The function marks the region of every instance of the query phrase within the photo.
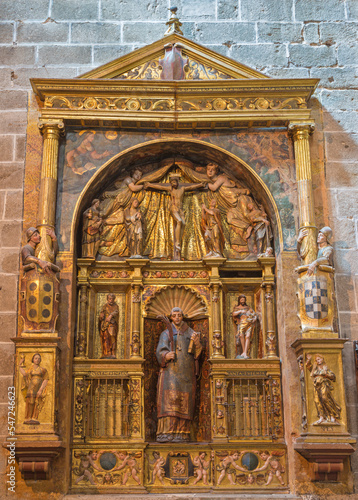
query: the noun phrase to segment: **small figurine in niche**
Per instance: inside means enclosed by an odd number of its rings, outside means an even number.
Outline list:
[[[276,476],[278,480],[283,487],[284,481],[281,474],[285,472],[284,466],[280,462],[279,457],[284,455],[284,451],[275,450],[270,453],[266,450],[259,453],[260,457],[264,462],[264,465],[259,468],[255,469],[255,472],[259,472],[264,470],[269,469],[267,482],[264,484],[269,485],[272,481],[273,477]]]
[[[319,354],[315,354],[315,362],[312,366],[312,357],[310,354],[306,354],[306,366],[313,380],[314,392],[314,400],[319,418],[314,425],[319,425],[323,423],[337,424],[336,420],[340,418],[341,408],[332,396],[333,386],[331,382],[336,382],[336,375],[328,368],[323,356]]]
[[[99,248],[100,244],[100,237],[103,227],[103,220],[99,210],[100,200],[95,198],[92,202],[91,207],[86,210],[83,214],[83,227],[82,250],[82,257],[89,258],[95,258]]]
[[[97,465],[95,463],[98,457],[97,451],[90,451],[88,454],[82,453],[79,455],[75,451],[75,457],[80,459],[80,463],[78,467],[74,468],[74,472],[78,477],[75,482],[77,485],[81,480],[87,479],[92,485],[96,484],[92,474],[94,469],[101,472],[101,468]]]
[[[232,315],[234,320],[237,324],[236,345],[241,347],[242,350],[241,355],[237,353],[236,359],[248,359],[251,345],[252,337],[257,320],[258,322],[258,317],[254,310],[246,304],[246,295],[239,295],[238,300],[238,305],[234,309]]]
[[[251,223],[251,226],[249,226],[247,234],[247,238],[249,237],[252,230],[254,231],[255,235],[255,239],[257,250],[258,255],[262,254],[266,243],[266,248],[270,248],[270,241],[272,238],[272,233],[271,229],[270,224],[267,218],[267,215],[262,206],[259,208],[255,207],[254,203],[248,203],[247,207],[248,211],[247,216]]]
[[[107,295],[107,303],[103,305],[99,317],[99,331],[101,340],[102,352],[101,358],[113,359],[116,358],[117,339],[118,331],[118,324],[119,308],[115,301],[115,294],[111,293]]]
[[[186,224],[183,207],[184,196],[186,192],[193,191],[205,187],[204,183],[197,183],[193,184],[185,183],[179,183],[180,174],[171,174],[169,177],[170,183],[152,183],[146,182],[144,185],[144,189],[151,189],[159,191],[164,191],[170,193],[170,212],[173,220],[174,230],[174,251],[173,260],[181,260],[181,250],[182,238],[185,224]]]
[[[242,456],[243,452],[239,453],[238,451],[235,451],[230,455],[226,452],[224,457],[216,467],[217,471],[221,473],[220,474],[217,483],[218,487],[226,475],[231,485],[235,485],[235,480],[232,478],[236,476],[236,470],[243,472],[247,472],[247,469],[237,465],[236,461]],[[219,452],[216,453],[219,454]]]
[[[141,213],[138,208],[139,206],[139,202],[137,198],[133,198],[130,207],[125,210],[124,215],[125,219],[127,240],[127,244],[130,254],[130,258],[141,258],[142,256],[143,228],[142,230],[142,217]]]
[[[35,268],[37,265],[45,273],[49,275],[53,272],[58,272],[59,270],[58,266],[57,266],[51,262],[43,260],[35,256],[36,248],[41,241],[41,236],[38,230],[34,227],[30,227],[26,232],[27,244],[22,247],[21,254],[23,267],[25,272]],[[58,253],[58,247],[57,238],[55,233],[51,228],[46,230],[47,235],[51,238],[52,243],[54,256]]]
[[[40,413],[43,407],[46,394],[46,388],[49,378],[47,370],[40,366],[41,360],[41,356],[39,353],[35,353],[32,358],[32,366],[25,371],[24,363],[25,359],[24,356],[21,357],[19,366],[19,370],[23,378],[22,390],[24,394],[26,403],[24,424],[35,425],[39,425],[40,423],[38,419]]]
[[[125,450],[124,452],[117,452],[116,454],[118,458],[122,463],[118,466],[113,469],[112,472],[121,470],[125,469],[123,477],[122,485],[125,485],[131,476],[137,483],[138,485],[142,484],[137,474],[140,472],[139,464],[138,466],[136,458],[141,456],[141,452],[133,453],[128,454]]]
[[[204,485],[208,485],[208,473],[210,465],[210,459],[206,461],[206,452],[200,452],[198,456],[194,457],[193,462],[193,463],[196,468],[196,469],[194,473],[198,477],[194,480],[193,485],[197,484],[202,478]]]
[[[163,477],[165,474],[164,468],[163,468],[165,464],[165,460],[161,455],[159,452],[154,451],[153,453],[154,461],[152,475],[152,484],[156,483],[155,482],[156,476],[164,487],[164,482]]]
[[[181,308],[175,306],[171,312],[171,323],[167,318],[161,317],[167,325],[167,329],[161,333],[156,352],[157,359],[161,368],[159,374],[157,390],[157,413],[158,417],[157,436],[157,442],[181,442],[190,440],[190,425],[194,417],[195,397],[196,377],[199,371],[198,360],[202,350],[199,334],[193,331],[183,320],[183,312]]]
[[[205,257],[223,257],[223,250],[225,243],[225,238],[224,236],[221,218],[220,211],[217,207],[217,203],[215,199],[212,199],[208,209],[204,203],[202,206],[202,230],[204,237],[207,253]]]
[[[333,266],[333,248],[330,243],[330,241],[332,238],[332,231],[330,227],[323,227],[318,233],[317,241],[318,247],[317,259],[308,265],[307,275],[310,276],[314,273],[319,265]],[[297,251],[302,261],[310,249],[308,247],[304,247],[304,254],[302,249],[302,245],[304,238],[308,236],[309,232],[307,228],[304,228],[300,230],[297,240]]]

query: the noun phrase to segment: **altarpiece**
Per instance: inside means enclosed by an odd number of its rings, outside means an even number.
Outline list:
[[[198,45],[175,32],[158,41],[72,80],[33,79],[34,98],[30,112],[25,190],[24,241],[20,301],[19,333],[16,339],[16,383],[18,388],[16,429],[19,466],[24,479],[64,480],[67,489],[78,492],[290,491],[299,455],[304,476],[316,480],[345,478],[347,459],[355,444],[347,431],[341,351],[345,342],[337,334],[329,227],[319,231],[317,248],[309,138],[314,126],[309,100],[318,82],[314,79],[274,79]],[[297,276],[299,322],[285,294],[293,290]],[[297,370],[294,386],[289,387],[283,378],[283,368]],[[295,352],[299,362],[293,369],[288,360]],[[290,345],[283,335],[292,330]],[[301,266],[296,255],[297,233]],[[41,116],[37,124],[35,116],[38,108]],[[298,429],[292,442],[291,429]]]

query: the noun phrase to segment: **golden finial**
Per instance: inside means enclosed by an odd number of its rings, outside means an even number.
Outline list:
[[[171,14],[169,20],[169,21],[165,24],[169,26],[167,30],[164,35],[165,37],[174,33],[176,34],[183,35],[183,33],[180,28],[182,24],[176,14],[178,9],[177,7],[172,7],[170,8]]]

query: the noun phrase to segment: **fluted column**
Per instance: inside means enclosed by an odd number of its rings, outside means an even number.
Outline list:
[[[302,256],[304,264],[309,264],[315,260],[317,251],[313,196],[312,187],[312,177],[309,142],[309,136],[312,132],[314,128],[314,123],[299,123],[291,122],[289,125],[289,131],[293,139],[295,156],[296,172],[296,176],[298,191],[299,224],[301,229],[307,229],[308,235],[302,240],[300,252]]]
[[[60,135],[64,132],[64,125],[63,120],[40,120],[39,127],[43,135],[43,150],[41,174],[40,196],[38,214],[38,229],[41,235],[41,242],[38,246],[36,252],[38,257],[43,260],[50,261],[54,261],[54,254],[51,239],[47,234],[47,229],[54,229],[55,225],[56,207],[57,180],[58,162],[58,156]]]

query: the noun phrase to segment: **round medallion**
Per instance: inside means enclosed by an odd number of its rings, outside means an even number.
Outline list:
[[[112,469],[115,467],[117,460],[116,456],[112,453],[110,452],[106,452],[102,454],[99,461],[102,468],[107,471]]]
[[[257,456],[253,453],[247,452],[249,453],[245,453],[242,458],[242,465],[248,469],[250,471],[255,470],[257,467],[259,463],[259,460]]]

